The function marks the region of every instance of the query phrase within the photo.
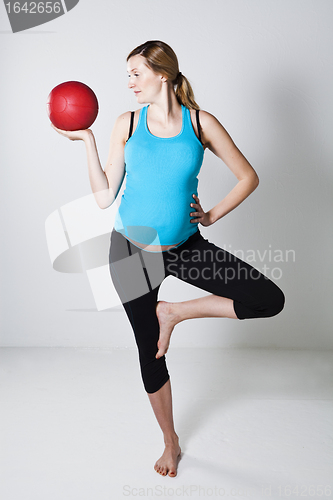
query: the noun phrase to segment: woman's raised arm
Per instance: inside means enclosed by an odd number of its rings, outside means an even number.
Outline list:
[[[109,152],[105,170],[102,169],[93,132],[89,129],[76,131],[64,131],[51,125],[57,132],[71,140],[83,140],[86,147],[88,166],[88,171],[91,188],[98,206],[102,209],[108,208],[115,200],[120,189],[125,175],[124,148],[128,131],[130,112],[126,112],[118,117],[115,123],[111,134]]]

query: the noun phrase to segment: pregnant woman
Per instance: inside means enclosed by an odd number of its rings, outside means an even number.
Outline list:
[[[219,121],[210,113],[199,109],[189,82],[179,69],[177,56],[168,44],[154,39],[137,47],[127,56],[128,86],[142,107],[134,112],[125,112],[117,118],[111,136],[108,160],[104,172],[101,166],[92,130],[70,132],[55,130],[72,140],[84,140],[86,147],[91,187],[99,207],[105,209],[115,201],[126,174],[126,185],[112,231],[109,257],[111,277],[134,333],[138,351],[143,383],[164,438],[165,450],[153,467],[160,474],[176,477],[181,451],[173,420],[171,386],[165,357],[174,327],[186,319],[210,317],[223,317],[239,319],[272,317],[284,308],[285,296],[278,286],[250,265],[201,236],[199,225],[210,226],[233,210],[255,190],[259,183],[258,176]],[[218,156],[237,178],[238,182],[222,201],[205,212],[198,196],[198,177],[206,147]],[[182,302],[157,301],[160,286],[164,279],[171,275],[208,292],[209,296]]]

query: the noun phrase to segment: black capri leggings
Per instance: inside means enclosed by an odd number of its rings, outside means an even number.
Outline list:
[[[163,279],[171,275],[213,294],[233,299],[235,313],[238,319],[269,317],[276,315],[283,309],[285,300],[284,294],[278,286],[256,269],[232,254],[210,242],[201,235],[199,229],[182,244],[167,251],[151,252],[140,248],[133,244],[120,233],[112,229],[109,259],[111,278],[133,329],[138,350],[142,378],[146,392],[153,393],[159,390],[167,381],[169,377],[164,354],[159,360],[155,358],[159,336],[159,325],[156,310],[158,292]]]

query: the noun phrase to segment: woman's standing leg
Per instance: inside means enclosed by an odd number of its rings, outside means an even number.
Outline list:
[[[155,470],[162,475],[168,475],[171,477],[175,477],[177,473],[177,467],[181,454],[181,449],[179,445],[179,438],[175,431],[173,418],[171,384],[170,385],[170,378],[156,393],[148,394],[153,410],[164,436],[165,450],[161,457],[156,462],[154,466]]]
[[[120,298],[133,330],[138,348],[141,372],[144,385],[154,412],[164,436],[165,449],[163,454],[155,464],[154,469],[162,475],[176,476],[177,466],[181,451],[179,445],[178,437],[175,431],[172,413],[172,401],[170,380],[164,356],[156,359],[157,343],[159,336],[159,325],[156,313],[157,297],[160,285],[152,289],[147,270],[142,264],[146,262],[147,257],[151,262],[152,266],[157,265],[158,256],[144,254],[144,260],[140,254],[141,250],[131,244],[120,234],[114,231],[111,236],[110,259],[110,272],[113,283]]]

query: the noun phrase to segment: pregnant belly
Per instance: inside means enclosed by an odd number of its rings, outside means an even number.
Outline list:
[[[132,243],[138,247],[145,250],[155,252],[167,251],[178,246],[183,242],[196,230],[191,223],[191,219],[190,215],[192,196],[180,194],[176,196],[167,198],[167,203],[164,196],[160,195],[142,197],[137,199],[133,196],[138,194],[133,192],[130,196],[124,194],[117,214],[115,228],[119,231]]]

